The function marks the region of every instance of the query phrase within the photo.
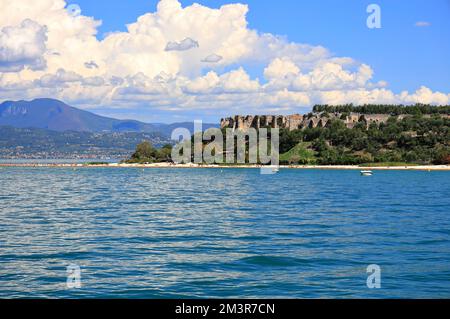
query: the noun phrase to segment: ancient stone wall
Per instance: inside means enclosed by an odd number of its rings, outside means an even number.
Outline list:
[[[348,128],[352,128],[359,122],[361,122],[368,126],[372,123],[380,124],[387,122],[390,116],[386,114],[365,114],[353,113],[343,116],[343,114],[337,113],[328,114],[320,113],[314,113],[312,114],[303,115],[297,114],[285,116],[281,115],[259,115],[253,116],[249,115],[245,116],[237,115],[233,117],[227,118],[221,120],[221,127],[245,130],[252,128],[258,129],[266,127],[277,128],[282,128],[292,130],[307,128],[325,127],[333,119],[338,119],[343,121]]]

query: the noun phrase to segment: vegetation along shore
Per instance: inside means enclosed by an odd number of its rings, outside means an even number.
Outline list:
[[[279,159],[281,165],[293,167],[363,167],[370,168],[395,167],[399,170],[402,166],[428,169],[435,165],[442,167],[450,164],[450,106],[439,107],[423,105],[407,106],[369,105],[356,107],[351,105],[335,106],[314,106],[313,112],[305,115],[281,116],[238,116],[221,120],[222,137],[226,135],[225,130],[229,129],[244,131],[251,129],[259,130],[264,129],[279,129]],[[156,149],[148,141],[138,145],[134,154],[123,163],[132,164],[149,164],[163,162],[171,163],[171,145],[167,145],[160,149]],[[236,157],[234,164],[226,161],[227,154],[219,153],[217,165],[231,165],[239,163]],[[200,138],[201,148],[206,149],[212,141]],[[230,149],[224,139],[222,151]],[[200,140],[193,137],[191,143],[194,150],[194,142]],[[251,144],[247,140],[247,158]],[[237,154],[237,144],[234,142],[234,154]]]
[[[279,129],[279,160],[282,167],[307,169],[311,168],[358,169],[382,169],[447,170],[450,163],[450,106],[440,106],[418,105],[413,106],[391,105],[368,105],[360,106],[346,105],[338,106],[316,105],[312,112],[304,115],[278,116],[236,116],[221,120],[221,128],[224,137],[227,129],[245,131],[251,128],[258,131],[262,129]],[[223,160],[216,161],[214,165],[199,164],[176,164],[171,160],[173,144],[156,147],[148,139],[140,142],[129,158],[117,164],[91,163],[72,165],[58,164],[38,165],[42,166],[123,167],[218,167],[224,168],[233,167],[260,167],[256,165],[244,165],[226,161],[225,149],[229,149],[224,140],[223,157],[220,152],[218,158]],[[211,141],[203,139],[203,134],[200,139],[201,147],[206,148]],[[39,166],[32,164],[0,164],[2,166]],[[192,145],[199,139],[192,138]],[[247,156],[249,152],[249,143],[247,143]]]

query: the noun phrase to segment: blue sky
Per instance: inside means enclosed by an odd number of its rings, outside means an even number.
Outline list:
[[[433,89],[446,92],[450,91],[450,0],[400,0],[366,1],[354,0],[350,1],[324,0],[312,1],[290,0],[269,1],[265,0],[228,1],[224,0],[211,0],[185,1],[181,1],[184,7],[196,3],[215,8],[225,4],[239,2],[248,4],[250,9],[248,15],[249,27],[264,32],[287,36],[290,41],[324,46],[339,56],[349,56],[372,66],[375,71],[374,78],[387,81],[391,89],[397,92],[407,89],[412,91],[423,85]],[[137,17],[147,12],[155,12],[158,0],[129,0],[125,1],[113,0],[76,0],[67,2],[80,5],[83,15],[93,16],[97,19],[101,19],[103,23],[99,30],[98,38],[102,38],[106,32],[126,31],[126,24],[135,22]],[[366,8],[371,3],[379,4],[382,10],[382,29],[367,29],[366,24],[367,15]],[[429,22],[431,26],[423,27],[414,26],[419,21]],[[260,70],[248,70],[252,75],[260,76]]]
[[[374,1],[357,0],[277,1],[243,0],[240,5],[233,0],[200,0],[195,3],[189,0],[70,0],[66,3],[59,0],[17,0],[3,3],[0,16],[0,100],[34,99],[42,97],[59,99],[71,105],[112,117],[137,119],[148,122],[176,122],[197,119],[215,123],[223,117],[239,114],[289,114],[309,112],[314,104],[366,104],[375,103],[411,105],[417,103],[437,105],[450,104],[450,0],[386,0]],[[381,8],[381,29],[367,28],[367,7],[373,2]],[[67,9],[72,3],[81,7],[81,15]]]

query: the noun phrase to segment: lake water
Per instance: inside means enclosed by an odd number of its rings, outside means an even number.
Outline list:
[[[0,164],[14,164],[18,165],[27,164],[38,164],[36,165],[45,164],[82,164],[96,162],[117,163],[121,161],[121,159],[8,159],[0,158]]]
[[[377,171],[373,177],[361,177],[358,171],[285,170],[275,175],[261,175],[257,169],[171,169],[85,168],[76,170],[63,168],[0,168],[0,297],[79,298],[201,298],[205,297],[372,298],[450,298],[450,172]],[[374,263],[381,267],[381,289],[368,289],[366,267]],[[77,264],[81,270],[81,289],[68,289],[66,266]]]

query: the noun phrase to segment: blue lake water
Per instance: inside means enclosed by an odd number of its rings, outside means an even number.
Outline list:
[[[20,164],[18,165],[25,164],[82,164],[96,162],[117,163],[121,161],[121,159],[52,159],[54,158],[46,159],[10,159],[0,158],[0,164]]]
[[[450,298],[450,172],[377,171],[373,177],[361,177],[358,171],[282,170],[278,175],[260,175],[257,169],[179,169],[85,168],[76,170],[61,168],[0,168],[0,297],[77,298],[202,298],[206,297],[307,298]],[[81,266],[81,289],[68,289],[66,267],[72,263]],[[368,289],[366,267],[374,263],[381,267],[381,289]]]

